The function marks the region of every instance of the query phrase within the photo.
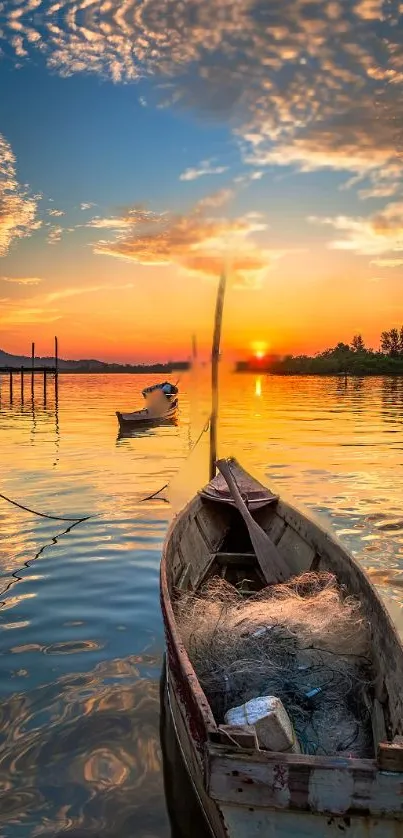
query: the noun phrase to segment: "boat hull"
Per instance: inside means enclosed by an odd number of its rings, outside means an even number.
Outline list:
[[[211,502],[203,493],[193,499],[172,523],[165,542],[161,564],[161,602],[167,651],[167,695],[178,739],[189,774],[212,832],[218,838],[312,838],[331,838],[342,833],[354,838],[401,838],[403,831],[403,765],[394,773],[385,771],[375,759],[353,759],[270,753],[238,747],[228,740],[217,725],[182,642],[171,602],[174,589],[196,589],[219,558],[229,560],[241,554],[250,561],[250,554],[219,552],[239,515],[229,504]],[[373,731],[376,744],[402,736],[403,705],[402,696],[403,649],[387,612],[362,568],[337,540],[310,518],[269,493],[266,505],[255,513],[257,520],[287,558],[291,576],[311,569],[334,573],[348,592],[360,598],[372,629],[376,654],[377,683],[374,702]]]
[[[187,719],[186,709],[178,697],[174,681],[167,665],[165,693],[165,712],[169,713],[179,748],[195,795],[198,800],[200,817],[204,818],[210,834],[216,838],[338,838],[343,835],[347,838],[402,838],[403,828],[401,821],[372,817],[336,815],[284,810],[277,810],[267,805],[251,806],[229,802],[216,802],[207,792],[203,777],[203,766],[200,762],[190,730],[191,720]],[[334,804],[337,798],[337,781],[335,777]],[[281,784],[281,774],[277,783]],[[267,788],[267,798],[271,792]]]
[[[178,418],[178,404],[176,403],[169,408],[165,413],[159,416],[151,416],[146,410],[136,411],[132,413],[126,413],[116,412],[117,419],[121,430],[141,428],[150,428],[159,426],[165,424],[174,424]]]

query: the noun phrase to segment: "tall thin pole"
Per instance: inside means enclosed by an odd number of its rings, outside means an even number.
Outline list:
[[[34,377],[35,355],[35,346],[34,342],[32,342],[31,351],[31,393],[33,397],[34,391]]]
[[[218,368],[220,352],[221,328],[226,282],[226,275],[223,273],[220,278],[217,295],[215,314],[215,322],[212,349],[212,376],[211,380],[212,386],[212,408],[210,420],[210,480],[214,479],[216,472],[217,446],[217,429],[218,407]]]
[[[55,373],[57,376],[58,372],[58,339],[56,335],[54,339],[55,343]]]

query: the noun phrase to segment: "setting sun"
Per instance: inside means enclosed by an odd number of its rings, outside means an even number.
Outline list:
[[[254,355],[257,360],[262,360],[265,356],[267,352],[268,348],[267,342],[261,341],[254,341],[251,345]]]

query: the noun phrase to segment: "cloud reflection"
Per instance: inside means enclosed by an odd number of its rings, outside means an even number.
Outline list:
[[[136,834],[166,835],[167,827],[161,773],[159,733],[159,682],[155,679],[145,680],[139,676],[139,665],[159,667],[160,661],[135,657],[101,663],[92,673],[71,675],[28,693],[17,693],[0,705],[2,736],[2,756],[0,776],[3,791],[0,824],[2,828],[12,820],[15,825],[29,830],[32,835],[55,835],[65,830],[69,833],[124,837]]]

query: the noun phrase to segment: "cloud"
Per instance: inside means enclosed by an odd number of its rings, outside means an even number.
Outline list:
[[[0,280],[4,282],[13,283],[20,285],[27,286],[32,286],[37,285],[42,282],[42,279],[37,277],[16,277],[0,276]]]
[[[371,260],[371,264],[373,264],[379,267],[386,268],[392,268],[399,267],[403,266],[403,259],[396,258],[398,259],[390,258],[391,259],[384,258],[386,259],[377,259]]]
[[[59,210],[55,208],[56,209],[51,209],[47,210],[48,215],[50,216],[57,217],[61,217],[65,215],[64,211]]]
[[[202,209],[217,208],[222,206],[230,200],[234,195],[234,191],[230,189],[223,189],[212,194],[207,196],[199,201],[197,205],[199,210]]]
[[[305,173],[323,169],[355,174],[368,183],[361,184],[360,198],[387,197],[397,193],[402,175],[403,46],[401,32],[400,4],[377,0],[271,0],[262,5],[254,0],[186,0],[186,4],[168,0],[109,0],[100,4],[89,0],[60,0],[50,5],[43,0],[24,0],[3,14],[2,29],[10,50],[14,50],[19,65],[37,50],[52,70],[63,76],[92,73],[119,83],[145,78],[153,82],[147,87],[147,102],[194,110],[202,119],[228,120],[238,141],[245,161],[253,167],[286,166]],[[226,168],[204,160],[199,166],[187,169],[180,177],[185,181],[222,171]],[[36,2],[34,26],[31,3]]]
[[[95,293],[106,290],[123,290],[130,289],[134,287],[132,283],[127,283],[119,285],[109,283],[95,286],[83,286],[64,288],[50,293],[46,295],[46,302],[49,303],[82,295],[87,294]]]
[[[80,208],[83,212],[84,211],[88,210],[96,206],[96,204],[91,202],[83,202],[80,204]]]
[[[219,274],[225,264],[230,264],[230,271],[236,286],[259,286],[277,254],[259,247],[251,237],[255,233],[267,229],[262,216],[253,213],[232,219],[212,217],[207,211],[218,207],[232,195],[230,190],[223,191],[203,199],[186,215],[165,214],[161,215],[144,214],[140,223],[135,212],[133,216],[134,221],[132,228],[117,234],[113,240],[98,241],[94,247],[94,253],[130,260],[142,265],[175,265],[188,273],[210,276]]]
[[[47,242],[52,245],[57,243],[61,240],[63,232],[64,232],[63,227],[59,226],[52,226],[49,231],[47,237]]]
[[[90,228],[101,229],[122,229],[125,227],[131,227],[133,222],[129,219],[116,217],[106,218],[97,217],[90,220],[85,226]]]
[[[60,319],[61,315],[56,311],[48,308],[38,307],[30,307],[24,308],[20,306],[16,309],[13,309],[0,312],[0,322],[1,326],[15,326],[28,325],[38,323],[51,323]]]
[[[30,235],[39,228],[41,222],[37,220],[37,199],[29,194],[27,189],[18,183],[15,166],[16,161],[10,145],[0,133],[0,256],[5,256],[14,241]]]
[[[186,169],[180,176],[179,179],[182,181],[193,181],[207,175],[218,175],[223,173],[228,170],[228,166],[213,166],[212,161],[206,160],[207,161],[202,161],[199,167],[191,168]]]
[[[307,220],[333,227],[337,231],[344,233],[344,237],[330,242],[329,246],[334,249],[351,251],[363,255],[380,255],[396,252],[403,252],[403,202],[392,202],[379,212],[366,218],[354,218],[347,216],[325,217],[326,218],[311,217]],[[390,259],[384,261],[390,266]],[[379,265],[379,260],[375,263]]]

